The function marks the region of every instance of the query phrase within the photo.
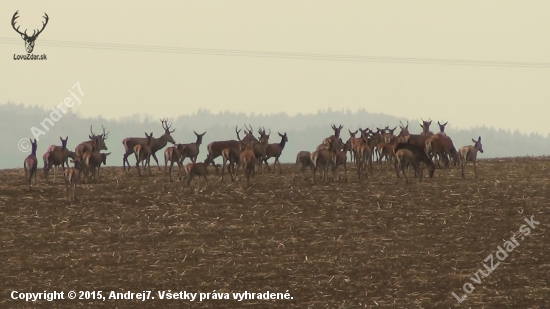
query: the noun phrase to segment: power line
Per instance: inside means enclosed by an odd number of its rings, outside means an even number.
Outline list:
[[[112,50],[145,52],[187,54],[229,56],[270,58],[291,59],[319,60],[340,61],[365,62],[392,63],[425,64],[476,66],[509,67],[542,68],[550,68],[550,63],[540,62],[489,61],[473,60],[444,59],[424,58],[388,57],[362,56],[354,55],[340,55],[305,53],[296,53],[274,52],[242,50],[220,49],[192,48],[161,46],[135,45],[85,42],[50,40],[41,40],[37,43],[41,45],[57,47],[70,48]],[[22,40],[14,38],[0,37],[0,44],[23,44]]]

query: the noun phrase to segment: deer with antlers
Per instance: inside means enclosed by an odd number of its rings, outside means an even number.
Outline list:
[[[246,136],[241,140],[239,134],[241,130],[236,126],[235,131],[239,140],[232,140],[218,141],[212,142],[207,145],[208,154],[213,160],[222,155],[222,151],[225,149],[231,149],[238,148],[242,140],[245,143],[254,142],[258,140],[253,136],[251,131],[246,131]],[[216,166],[215,163],[212,163],[213,166]]]
[[[151,143],[151,155],[157,164],[159,170],[161,170],[160,165],[156,156],[156,152],[166,146],[168,142],[169,142],[175,145],[176,143],[171,135],[176,129],[170,130],[172,125],[167,123],[168,119],[160,119],[162,126],[164,130],[164,134],[158,138],[152,138]],[[134,147],[139,144],[144,145],[148,143],[148,138],[129,137],[131,138],[125,138],[122,142],[125,148],[125,152],[123,156],[123,170],[126,171],[126,164],[128,164],[128,172],[130,169],[130,164],[128,158],[134,151]]]
[[[269,134],[267,134],[266,135],[265,128],[262,129],[257,131],[260,135],[260,137],[259,142],[255,145],[253,150],[255,155],[256,161],[256,165],[258,166],[258,170],[260,174],[263,174],[263,163],[262,161],[266,153],[271,130]]]
[[[67,148],[68,135],[66,139],[60,138],[62,146],[58,146],[52,145],[48,148],[48,150],[43,156],[44,168],[43,170],[46,181],[48,181],[48,174],[52,167],[54,167],[54,184],[56,180],[57,167],[61,165],[64,172],[65,168],[65,163],[67,163],[67,167],[69,167],[68,162],[70,152]]]
[[[153,133],[149,134],[145,133],[148,142],[144,145],[139,143],[134,146],[133,150],[135,155],[136,161],[136,168],[138,172],[139,177],[142,177],[141,170],[138,163],[142,163],[143,171],[147,165],[148,167],[149,176],[152,176],[150,168],[150,159],[152,155]]]
[[[168,162],[170,162],[170,166],[169,171],[170,182],[173,182],[172,174],[172,170],[174,163],[177,163],[180,171],[180,173],[183,168],[183,160],[182,153],[183,153],[186,146],[183,144],[175,144],[177,145],[166,148],[164,153],[165,163],[165,175],[166,177],[167,170],[167,166]]]
[[[407,185],[409,182],[408,171],[411,166],[415,171],[415,178],[418,174],[419,178],[419,182],[422,182],[423,175],[420,167],[420,163],[424,163],[428,169],[428,174],[431,179],[435,171],[435,167],[433,163],[426,154],[423,148],[417,147],[417,146],[405,143],[398,143],[395,148],[395,154],[396,160],[394,164],[395,170],[398,179],[400,170],[404,175]],[[405,169],[408,169],[406,174]]]
[[[90,140],[88,141],[83,142],[76,146],[75,151],[76,155],[78,156],[82,156],[85,152],[90,151],[92,151],[92,144],[98,150],[96,151],[104,150],[108,150],[108,148],[105,143],[106,138],[107,139],[109,132],[105,132],[105,129],[102,124],[103,133],[99,135],[95,135],[92,130],[92,126],[90,126],[90,131],[91,135],[89,135]]]
[[[32,150],[30,155],[28,155],[24,161],[24,167],[26,180],[28,181],[29,187],[29,191],[31,191],[33,176],[36,184],[37,165],[38,161],[36,157],[37,143],[36,138],[35,140],[29,139],[31,143],[31,148]]]
[[[307,179],[305,172],[307,167],[310,167],[313,171],[314,167],[314,166],[313,162],[311,158],[311,153],[308,151],[301,151],[297,154],[296,161],[296,167],[301,166],[301,171],[304,176],[304,179]],[[295,180],[296,170],[295,170],[293,174],[293,181]]]
[[[42,29],[38,30],[33,30],[33,33],[30,37],[27,33],[27,29],[23,32],[19,31],[20,26],[16,26],[16,19],[19,18],[18,13],[18,11],[16,11],[13,16],[12,19],[11,24],[13,28],[17,33],[21,35],[21,37],[25,42],[25,47],[28,54],[32,53],[35,45],[35,42],[38,36],[45,28],[49,20],[49,17],[45,12],[43,17],[45,20],[42,24]]]
[[[342,125],[339,125],[337,128],[334,124],[330,126],[334,131],[334,135],[329,136],[329,137],[324,139],[322,143],[323,144],[328,145],[329,141],[329,140],[333,142],[339,139],[340,139],[340,134],[343,127]]]
[[[268,145],[266,149],[265,155],[263,158],[263,160],[268,169],[268,173],[271,170],[267,161],[271,158],[275,158],[273,173],[275,173],[275,168],[278,162],[279,170],[280,174],[282,174],[282,170],[281,165],[279,161],[279,157],[280,157],[285,146],[288,141],[287,133],[282,134],[278,132],[278,134],[281,138],[281,141],[278,143],[273,143]]]
[[[477,151],[483,153],[483,148],[481,142],[481,137],[480,135],[477,141],[473,139],[474,145],[470,145],[461,147],[459,152],[461,161],[462,175],[462,179],[465,179],[465,168],[469,160],[473,163],[475,176],[476,180],[478,177],[476,164],[477,158]]]

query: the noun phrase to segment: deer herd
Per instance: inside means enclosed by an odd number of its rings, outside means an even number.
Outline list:
[[[473,145],[464,146],[457,151],[452,140],[444,131],[447,124],[438,122],[440,132],[435,134],[430,131],[431,119],[427,121],[422,120],[422,132],[418,134],[409,134],[409,124],[400,123],[400,133],[395,135],[397,127],[372,130],[360,128],[354,132],[348,129],[350,136],[345,143],[341,137],[342,125],[332,125],[334,134],[324,139],[313,152],[301,151],[296,155],[296,169],[292,177],[295,181],[297,169],[299,169],[307,181],[306,170],[310,167],[313,175],[310,180],[315,183],[319,171],[321,180],[328,181],[330,168],[333,181],[340,180],[340,167],[344,170],[345,181],[348,181],[348,152],[350,156],[350,162],[355,165],[358,178],[363,179],[373,175],[373,165],[393,164],[397,178],[403,173],[406,183],[410,183],[409,170],[413,169],[420,182],[424,179],[422,165],[426,167],[429,178],[433,177],[436,167],[447,167],[451,164],[461,166],[461,177],[465,179],[465,168],[468,162],[473,162],[474,174],[478,178],[476,165],[477,151],[483,153],[481,138],[472,139]],[[218,174],[221,165],[221,180],[223,181],[226,169],[233,182],[237,179],[237,170],[242,168],[244,175],[243,188],[250,188],[250,178],[263,173],[265,163],[268,172],[275,173],[277,164],[280,175],[282,171],[279,159],[288,141],[287,134],[277,133],[281,139],[279,143],[268,143],[272,131],[266,132],[264,128],[257,130],[259,137],[255,138],[252,126],[245,126],[244,137],[240,137],[241,129],[235,128],[237,140],[213,141],[206,146],[207,156],[204,162],[196,162],[205,132],[201,134],[194,132],[196,139],[194,143],[177,144],[171,135],[174,131],[165,119],[160,119],[164,134],[154,138],[153,133],[145,133],[145,137],[129,137],[122,141],[125,151],[123,157],[123,172],[130,171],[129,155],[134,154],[136,161],[135,165],[138,177],[143,177],[142,170],[148,169],[148,175],[151,176],[150,159],[154,159],[159,170],[161,170],[156,154],[170,142],[173,146],[167,147],[164,152],[165,165],[164,174],[173,183],[172,170],[175,163],[178,167],[179,179],[183,185],[189,187],[193,178],[198,177],[198,191],[202,177],[208,186],[208,167],[212,166]],[[51,145],[43,156],[44,167],[43,172],[47,183],[49,171],[54,167],[54,183],[59,165],[63,169],[68,201],[74,201],[76,184],[83,179],[85,184],[92,178],[99,184],[100,165],[105,165],[110,152],[102,154],[101,150],[109,150],[105,142],[109,134],[102,125],[103,132],[97,136],[90,127],[90,139],[77,145],[74,152],[67,149],[68,137],[60,137],[61,146]],[[24,161],[24,169],[30,191],[36,181],[38,162],[36,155],[37,142],[31,139],[32,152]],[[215,164],[214,160],[222,156],[223,165]],[[274,158],[272,171],[267,161]],[[189,158],[190,163],[183,165],[184,158]],[[75,166],[69,167],[69,160]]]

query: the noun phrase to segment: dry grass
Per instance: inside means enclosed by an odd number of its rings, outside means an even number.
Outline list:
[[[220,181],[212,174],[209,187],[196,194],[179,182],[169,183],[155,167],[153,177],[138,179],[136,169],[124,175],[121,167],[101,169],[100,184],[79,185],[76,192],[77,202],[72,204],[65,202],[65,184],[46,184],[39,172],[39,186],[27,193],[22,169],[0,171],[0,215],[2,243],[0,277],[4,285],[0,308],[183,308],[200,306],[208,308],[493,308],[550,308],[550,271],[548,227],[550,223],[550,158],[513,158],[480,161],[478,168],[480,178],[476,180],[470,165],[467,171],[467,181],[461,181],[459,168],[437,170],[434,178],[406,185],[402,177],[397,186],[394,172],[387,167],[375,170],[374,177],[359,181],[351,168],[349,182],[311,184],[300,176],[292,182],[293,165],[284,165],[283,174],[263,174],[251,179],[252,189],[243,191],[240,182]],[[181,300],[151,300],[143,302],[122,300],[93,301],[89,300],[28,303],[9,300],[11,290],[29,292],[83,290],[154,292],[161,290],[203,292],[284,292],[288,290],[294,300],[258,301],[212,300],[192,303]],[[525,223],[523,219],[532,215],[541,224],[480,284],[474,284],[475,289],[460,306],[451,294],[464,295],[463,286],[483,264],[483,260]]]

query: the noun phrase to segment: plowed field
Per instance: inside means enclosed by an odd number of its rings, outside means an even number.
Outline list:
[[[39,168],[38,186],[28,193],[22,169],[0,171],[0,196],[1,252],[0,283],[3,287],[0,308],[384,308],[550,308],[550,240],[547,236],[550,222],[550,158],[509,158],[478,161],[479,180],[474,178],[472,165],[468,166],[466,181],[461,180],[459,167],[436,170],[434,178],[406,185],[389,166],[376,167],[370,179],[358,180],[353,167],[349,164],[349,181],[310,183],[300,174],[292,180],[293,165],[283,165],[283,175],[268,173],[251,178],[251,189],[243,190],[241,181],[220,180],[212,169],[208,187],[196,192],[196,181],[182,191],[181,181],[170,183],[154,165],[152,177],[138,178],[135,168],[124,174],[121,167],[102,168],[99,183],[78,184],[75,203],[66,202],[65,187],[59,176],[56,183],[46,183]],[[65,291],[72,291],[101,291],[106,300],[84,299],[28,302],[10,299],[12,291],[24,292]],[[523,240],[516,236],[518,244],[501,262],[495,254],[515,234],[531,215],[538,223]],[[158,291],[211,293],[208,300],[160,300]],[[261,293],[290,293],[291,300],[232,299],[234,292]],[[108,300],[110,291],[152,292],[149,300]],[[486,276],[474,274],[480,269],[485,271],[484,260],[492,254],[498,267]],[[212,293],[228,293],[229,299],[214,300]],[[452,292],[459,298],[467,296],[460,305]],[[468,295],[462,287],[475,289]]]

